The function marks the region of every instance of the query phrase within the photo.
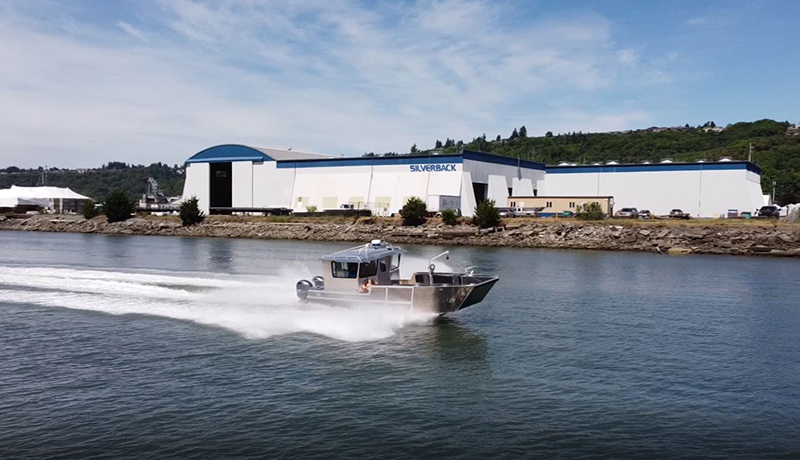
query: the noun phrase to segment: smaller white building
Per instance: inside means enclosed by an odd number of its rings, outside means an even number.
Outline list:
[[[730,210],[754,212],[764,205],[760,182],[761,168],[747,161],[718,161],[720,162],[633,164],[578,165],[547,166],[545,183],[539,195],[564,195],[613,196],[616,209],[631,207],[648,210],[655,215],[668,214],[671,209],[680,209],[694,217],[725,217]]]

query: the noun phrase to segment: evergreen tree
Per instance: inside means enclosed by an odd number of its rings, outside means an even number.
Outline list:
[[[552,131],[547,131],[545,135],[545,137],[549,138],[553,137],[553,135]]]
[[[130,218],[134,212],[135,209],[133,203],[122,190],[116,190],[109,194],[104,201],[103,208],[109,222],[117,222],[124,221]]]
[[[190,226],[201,223],[204,219],[205,215],[203,211],[199,209],[198,200],[194,195],[192,197],[182,202],[179,209],[179,213],[183,226]]]
[[[496,208],[494,200],[488,199],[489,200],[484,200],[479,203],[475,210],[474,216],[472,220],[473,224],[481,228],[497,227],[500,223],[500,219],[499,210]]]
[[[435,148],[437,149],[441,149],[443,146],[441,141],[437,139],[435,144]]]
[[[408,200],[400,211],[400,215],[402,216],[403,225],[408,226],[418,226],[425,223],[427,216],[427,212],[426,203],[418,197],[410,197]]]
[[[516,128],[514,128],[510,137],[509,136],[509,140],[513,140],[518,138],[519,136],[518,132]]]
[[[525,126],[524,125],[520,128],[519,133],[519,137],[524,139],[525,138],[527,137],[527,130]]]
[[[411,146],[410,153],[414,154],[418,153],[418,149],[415,143]]]
[[[502,135],[498,134],[495,140],[498,142],[501,141],[501,136]]]

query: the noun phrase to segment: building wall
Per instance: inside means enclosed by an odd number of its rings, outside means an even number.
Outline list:
[[[253,164],[253,207],[280,208],[278,207],[288,208],[292,207],[292,193],[295,175],[294,169],[278,169],[275,161],[265,161],[263,162],[257,162]]]
[[[472,183],[488,184],[487,199],[492,199],[498,204],[505,203],[509,195],[509,189],[513,190],[511,195],[532,195],[536,189],[535,185],[545,179],[545,171],[511,165],[499,164],[477,160],[465,159],[463,164],[465,170],[470,172]]]
[[[232,207],[253,207],[253,161],[232,162]]]
[[[198,198],[198,207],[207,214],[209,212],[210,170],[209,163],[188,163],[186,166],[186,176],[183,194],[184,199],[194,196]]]
[[[740,211],[753,211],[761,206],[762,199],[755,196],[760,194],[759,175],[745,169],[719,169],[674,170],[595,172],[570,172],[564,169],[550,170],[546,176],[544,190],[538,194],[555,196],[562,195],[613,196],[615,201],[614,208],[632,207],[649,210],[656,215],[668,214],[671,209],[679,208],[693,216],[706,217],[724,216],[729,208]]]

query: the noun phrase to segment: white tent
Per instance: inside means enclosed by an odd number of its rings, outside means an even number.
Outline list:
[[[54,187],[50,186],[34,187],[25,187],[13,186],[9,189],[0,189],[0,208],[16,208],[20,206],[39,206],[63,211],[65,200],[89,200],[90,198],[79,194],[68,188]]]

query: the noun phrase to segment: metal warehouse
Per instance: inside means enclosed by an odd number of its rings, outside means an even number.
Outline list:
[[[221,145],[201,151],[187,161],[184,197],[197,196],[201,209],[208,213],[275,208],[286,208],[302,212],[312,207],[323,210],[349,205],[381,215],[396,214],[409,198],[415,196],[427,201],[429,211],[458,207],[464,216],[472,216],[477,202],[488,198],[504,204],[509,195],[533,195],[545,179],[545,164],[466,150],[457,154],[360,157],[332,157],[318,154],[235,145]]]
[[[729,210],[754,212],[765,204],[760,185],[761,171],[755,164],[743,161],[722,161],[717,162],[637,164],[577,165],[547,166],[544,188],[539,190],[539,195],[554,195],[614,196],[615,209],[630,207],[649,210],[654,214],[668,214],[671,209],[678,208],[695,217],[724,217]]]
[[[285,209],[296,211],[336,209],[344,205],[369,210],[378,215],[390,215],[398,212],[410,196],[426,200],[429,212],[458,207],[464,216],[472,216],[477,202],[488,198],[503,206],[510,196],[614,196],[615,208],[632,207],[649,210],[655,214],[665,214],[676,207],[697,217],[725,216],[729,209],[753,212],[764,204],[760,183],[760,169],[752,163],[739,161],[681,163],[550,166],[530,161],[466,150],[456,154],[359,157],[335,157],[319,154],[235,145],[220,145],[201,151],[187,160],[184,197],[197,196],[201,208],[207,213]]]

